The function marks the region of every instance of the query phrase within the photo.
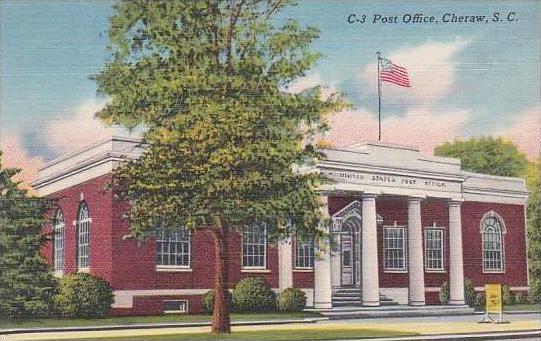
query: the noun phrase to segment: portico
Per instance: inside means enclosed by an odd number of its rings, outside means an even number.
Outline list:
[[[314,302],[316,308],[332,308],[333,293],[345,288],[357,288],[363,306],[380,306],[380,294],[389,295],[398,301],[414,306],[425,306],[425,250],[424,226],[441,224],[440,242],[443,256],[443,236],[448,234],[449,244],[449,268],[443,266],[443,257],[436,260],[441,263],[441,271],[448,273],[450,289],[450,304],[464,305],[464,279],[462,259],[462,231],[460,209],[462,198],[462,184],[466,179],[460,175],[460,162],[454,159],[421,156],[418,150],[406,147],[379,143],[357,145],[347,149],[326,151],[327,158],[317,165],[322,174],[332,179],[333,183],[325,187],[321,193],[325,205],[324,212],[332,222],[329,230],[334,246],[323,252],[315,267],[315,293]],[[407,285],[398,296],[392,291],[381,286],[379,274],[394,273],[407,277]],[[448,212],[445,224],[423,221],[422,217],[428,213],[422,211],[424,203],[434,203],[445,206]],[[380,207],[389,203],[398,207],[393,214],[379,212]],[[394,283],[386,283],[386,287],[392,287]]]

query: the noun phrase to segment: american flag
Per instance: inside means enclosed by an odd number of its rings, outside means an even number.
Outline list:
[[[381,67],[380,76],[382,81],[394,84],[405,87],[411,87],[408,73],[406,68],[394,64],[390,59],[380,58]]]

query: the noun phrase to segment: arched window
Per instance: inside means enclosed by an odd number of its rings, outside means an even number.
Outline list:
[[[60,209],[55,212],[53,222],[54,244],[54,261],[53,263],[55,271],[63,271],[64,265],[64,229],[65,225],[63,215]]]
[[[90,243],[89,236],[89,232],[91,219],[89,215],[89,211],[86,203],[82,202],[79,207],[77,224],[78,232],[78,269],[85,269],[89,268],[89,247]]]
[[[504,270],[503,238],[503,233],[505,233],[505,226],[501,217],[494,212],[488,212],[483,218],[481,224],[482,241],[483,251],[483,270],[486,272],[500,272]]]

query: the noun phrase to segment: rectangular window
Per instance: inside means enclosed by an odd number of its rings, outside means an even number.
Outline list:
[[[176,268],[190,268],[190,231],[183,229],[177,230],[173,230],[161,228],[158,228],[156,234],[156,254],[158,267],[167,268],[167,267]]]
[[[242,243],[242,250],[243,254],[242,263],[243,268],[248,269],[266,269],[266,251],[267,247],[266,228],[266,224],[254,224],[254,225],[243,230]]]
[[[444,269],[443,261],[444,257],[444,229],[436,229],[430,228],[432,229],[425,229],[425,267],[427,271],[443,271]]]
[[[167,313],[187,313],[188,311],[188,301],[186,300],[164,300],[164,312]]]
[[[384,238],[383,242],[384,248],[384,265],[386,271],[406,271],[406,252],[405,227],[384,227]]]
[[[305,268],[314,268],[314,242],[313,238],[306,238],[296,237],[296,250],[295,267],[300,269]]]

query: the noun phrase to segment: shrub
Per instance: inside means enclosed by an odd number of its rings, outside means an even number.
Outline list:
[[[541,279],[533,279],[532,277],[532,280],[529,293],[529,301],[532,303],[540,303],[541,301]]]
[[[514,298],[509,286],[507,285],[503,285],[502,288],[502,303],[505,305],[514,304]]]
[[[443,282],[440,289],[439,296],[440,303],[444,304],[448,303],[449,299],[449,286],[448,282]]]
[[[207,292],[203,295],[202,301],[202,305],[205,311],[209,313],[212,313],[214,308],[215,298],[215,291],[214,289]],[[230,310],[232,311],[234,310],[232,304],[231,294],[228,290],[226,293],[226,299],[229,300],[230,304]]]
[[[526,291],[517,291],[514,296],[515,298],[515,303],[518,304],[527,304],[528,302],[528,292]]]
[[[474,303],[476,307],[480,308],[484,308],[486,304],[486,296],[484,292],[478,292],[475,297],[475,301]]]
[[[247,277],[238,282],[233,292],[232,296],[234,307],[240,311],[256,311],[273,310],[275,307],[275,295],[263,278],[254,277]]]
[[[61,279],[58,291],[54,298],[57,311],[63,316],[70,317],[103,318],[109,315],[114,298],[110,284],[103,279],[84,273],[73,273]]]
[[[306,303],[307,299],[306,295],[301,289],[291,287],[284,290],[278,297],[277,302],[277,306],[278,310],[282,311],[293,312],[297,312],[301,311],[306,307]]]
[[[473,283],[470,279],[466,279],[465,282],[464,289],[464,293],[465,303],[469,305],[469,306],[473,306],[475,303],[476,293],[475,288]]]

